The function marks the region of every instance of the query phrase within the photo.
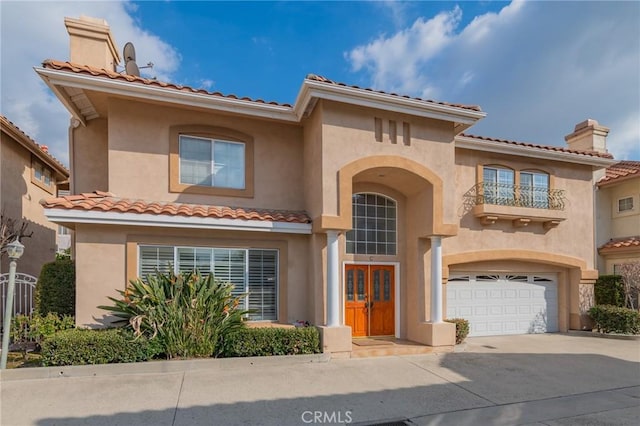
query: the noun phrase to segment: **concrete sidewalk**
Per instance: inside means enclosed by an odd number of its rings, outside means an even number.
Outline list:
[[[466,352],[377,358],[329,360],[324,355],[312,356],[159,362],[121,365],[28,369],[2,374],[0,424],[5,425],[243,425],[366,424],[377,424],[392,420],[398,424],[447,425],[583,424],[636,425],[640,416],[640,344],[636,341],[604,339],[556,334],[467,339]]]

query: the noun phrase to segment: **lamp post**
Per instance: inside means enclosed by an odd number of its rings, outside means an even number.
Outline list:
[[[2,349],[0,364],[0,369],[6,369],[7,360],[9,348],[9,338],[11,326],[11,321],[13,310],[13,302],[15,286],[15,279],[17,263],[15,262],[24,254],[24,245],[20,244],[19,237],[16,240],[8,244],[6,248],[7,254],[10,260],[8,289],[7,294],[4,316],[3,328]]]

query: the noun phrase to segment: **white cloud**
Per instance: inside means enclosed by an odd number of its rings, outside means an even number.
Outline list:
[[[430,19],[420,17],[409,27],[392,34],[380,36],[368,44],[357,46],[345,55],[354,71],[367,74],[371,85],[378,89],[412,95],[424,95],[425,89],[431,97],[449,102],[480,105],[489,115],[470,129],[471,133],[544,144],[564,146],[564,135],[571,133],[575,124],[592,117],[611,129],[608,141],[609,150],[618,158],[640,158],[640,34],[638,27],[640,17],[640,2],[524,2],[516,1],[497,12],[477,16],[467,25],[461,28],[459,14],[465,12],[456,6],[447,14],[442,13]]]
[[[48,145],[51,153],[68,165],[68,134],[69,114],[32,69],[46,59],[69,60],[69,41],[64,24],[64,17],[78,18],[82,15],[106,19],[121,52],[124,42],[131,41],[135,44],[138,65],[143,66],[150,61],[155,65],[153,70],[142,70],[143,75],[154,76],[162,80],[171,80],[172,73],[176,71],[180,62],[180,55],[175,49],[155,35],[143,29],[132,16],[136,6],[128,2],[85,1],[79,2],[60,2],[56,1],[34,2],[4,2],[0,3],[1,58],[0,71],[2,78],[0,84],[0,112],[39,143]]]
[[[461,10],[457,6],[450,12],[443,12],[428,20],[419,17],[411,27],[400,31],[391,36],[382,35],[372,42],[366,45],[357,47],[344,55],[350,60],[353,71],[367,70],[372,76],[372,84],[374,88],[383,88],[393,92],[430,94],[432,89],[429,81],[421,71],[422,67],[451,43],[456,28],[461,18]]]

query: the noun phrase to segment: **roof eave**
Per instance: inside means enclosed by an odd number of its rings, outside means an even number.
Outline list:
[[[323,99],[390,111],[428,118],[454,122],[458,133],[462,132],[486,116],[485,112],[428,102],[400,96],[355,88],[347,86],[341,86],[305,79],[297,97],[294,107],[295,114],[300,120],[309,113],[308,109],[314,99]]]
[[[290,234],[303,234],[307,235],[312,233],[312,225],[308,223],[298,223],[261,220],[249,220],[173,215],[158,215],[146,213],[128,213],[59,208],[44,206],[45,215],[50,222],[61,224],[74,224],[78,223],[129,226],[140,226],[201,229],[208,229],[242,231],[285,233]]]
[[[613,179],[609,179],[601,182],[598,182],[597,185],[599,187],[604,187],[611,186],[631,180],[635,178],[639,178],[640,180],[640,174],[636,173],[634,174],[630,174],[626,176],[617,177]]]
[[[183,91],[171,88],[151,86],[108,78],[38,67],[35,70],[75,118],[77,118],[84,123],[84,117],[67,96],[61,91],[59,87],[72,87],[87,90],[97,90],[102,92],[120,96],[162,102],[169,102],[181,105],[234,113],[290,122],[298,122],[297,118],[291,107],[212,95],[207,93],[198,93]]]
[[[507,143],[482,139],[478,139],[465,136],[458,136],[454,139],[456,148],[515,155],[522,156],[580,164],[588,165],[598,168],[605,168],[617,163],[617,160],[584,154],[547,150],[535,147],[515,145]]]
[[[42,151],[35,143],[28,139],[9,122],[1,129],[4,132],[21,145],[40,160],[53,169],[58,175],[58,177],[65,179],[69,179],[69,171],[62,165],[56,162]]]

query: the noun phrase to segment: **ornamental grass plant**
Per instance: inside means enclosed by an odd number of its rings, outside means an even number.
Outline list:
[[[124,291],[117,290],[123,298],[119,299],[109,297],[113,305],[99,307],[110,312],[119,319],[118,323],[132,330],[136,337],[143,336],[148,339],[157,339],[167,359],[218,356],[222,351],[224,339],[232,332],[244,327],[244,317],[248,312],[241,307],[241,296],[232,295],[233,286],[216,279],[212,273],[204,275],[197,272],[189,272],[176,274],[156,272],[147,276],[145,280],[140,279],[132,280]]]

